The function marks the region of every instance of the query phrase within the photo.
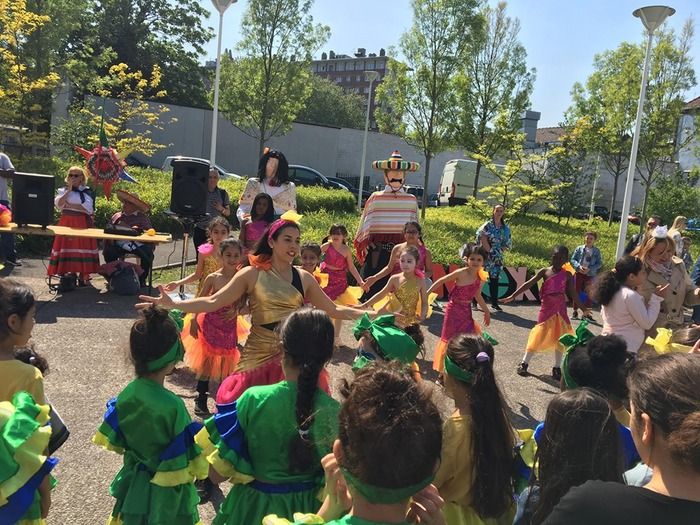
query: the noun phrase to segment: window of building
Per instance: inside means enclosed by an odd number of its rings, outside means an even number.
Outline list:
[[[334,69],[333,70],[333,65],[328,65],[328,71],[333,71]]]
[[[343,78],[341,77],[336,77],[335,80],[335,82],[339,84],[342,83]]]
[[[362,76],[361,75],[357,75],[356,77],[356,81],[359,82],[362,80]]]
[[[347,82],[351,82],[352,80],[352,76],[347,76],[346,79]]]
[[[338,63],[337,71],[345,71],[345,62],[342,61]]]

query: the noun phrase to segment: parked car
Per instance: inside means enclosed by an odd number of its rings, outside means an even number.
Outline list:
[[[429,195],[428,202],[428,206],[431,207],[439,207],[440,203],[439,202],[439,197],[438,193],[433,193]]]
[[[328,180],[333,183],[336,183],[341,185],[349,191],[357,198],[360,189],[356,187],[350,183],[345,179],[332,177],[328,177]],[[373,192],[363,189],[362,192],[362,201],[361,203],[363,207],[366,201]]]
[[[641,218],[639,214],[635,213],[630,213],[628,216],[628,222],[635,225],[639,225],[641,220]]]
[[[331,182],[327,177],[311,167],[292,164],[294,165],[289,165],[289,180],[298,186],[320,186],[329,189],[339,189],[348,190],[343,185],[336,182]]]
[[[687,230],[689,231],[696,232],[700,232],[700,218],[689,218],[687,222]]]
[[[164,161],[161,169],[164,171],[168,171],[172,169],[172,160],[191,160],[203,162],[209,164],[209,160],[205,159],[186,156],[168,156]],[[245,177],[238,175],[227,170],[221,166],[215,163],[214,167],[219,171],[221,178],[227,178],[240,180],[245,178]]]

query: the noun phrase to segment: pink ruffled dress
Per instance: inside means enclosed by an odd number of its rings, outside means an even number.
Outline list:
[[[566,291],[569,272],[562,268],[558,273],[551,276],[544,281],[540,290],[541,307],[538,316],[538,322],[529,334],[526,350],[528,352],[560,350],[562,349],[559,339],[562,335],[573,332],[567,312],[567,298]]]

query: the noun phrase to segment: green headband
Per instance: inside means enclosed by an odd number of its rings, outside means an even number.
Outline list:
[[[152,360],[147,363],[147,370],[150,372],[154,372],[161,369],[170,364],[178,362],[182,360],[184,355],[184,348],[179,334],[184,325],[182,317],[182,312],[179,310],[173,309],[168,314],[170,318],[175,324],[178,330],[178,335],[176,341],[166,353],[157,359]]]
[[[473,373],[463,369],[456,364],[448,355],[445,355],[444,364],[444,368],[447,373],[451,376],[460,381],[468,384],[472,383],[474,377]]]
[[[384,315],[377,317],[374,321],[370,320],[368,314],[364,314],[356,323],[353,329],[353,334],[358,341],[361,337],[362,332],[368,331],[376,341],[379,348],[384,357],[388,360],[397,360],[405,364],[411,364],[416,358],[420,349],[416,343],[406,332],[395,326],[394,315]]]
[[[588,320],[582,320],[576,328],[575,334],[565,334],[560,337],[559,341],[566,349],[561,366],[562,375],[566,389],[575,389],[580,387],[571,376],[569,369],[569,357],[572,351],[578,346],[586,345],[596,335],[587,329],[588,324]]]
[[[397,488],[388,488],[375,486],[361,481],[354,476],[345,468],[341,466],[341,471],[347,483],[352,486],[355,490],[369,502],[376,504],[392,504],[399,503],[408,499],[417,493],[431,483],[435,477],[434,473],[418,483],[408,486]]]

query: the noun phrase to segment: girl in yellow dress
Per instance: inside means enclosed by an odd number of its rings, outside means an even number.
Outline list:
[[[443,512],[447,525],[510,525],[515,514],[513,479],[515,433],[510,424],[506,405],[495,378],[493,368],[494,353],[493,346],[483,338],[468,334],[459,334],[450,340],[444,361],[446,391],[455,401],[455,411],[444,424],[441,460],[434,482],[445,502]]]
[[[379,308],[380,313],[394,313],[396,324],[401,328],[420,323],[428,316],[428,301],[426,285],[424,274],[416,269],[420,256],[419,251],[414,246],[406,246],[401,252],[399,259],[401,273],[391,276],[385,287],[374,296],[360,306],[360,308],[369,308],[388,296],[388,301],[379,304],[374,308]]]
[[[216,217],[210,221],[207,229],[208,239],[208,243],[201,245],[198,249],[199,254],[196,268],[194,272],[182,279],[168,283],[164,286],[165,292],[172,292],[182,285],[198,281],[197,296],[200,296],[204,281],[208,275],[218,270],[222,267],[222,261],[219,252],[219,244],[230,235],[231,229],[230,223],[224,217]]]

